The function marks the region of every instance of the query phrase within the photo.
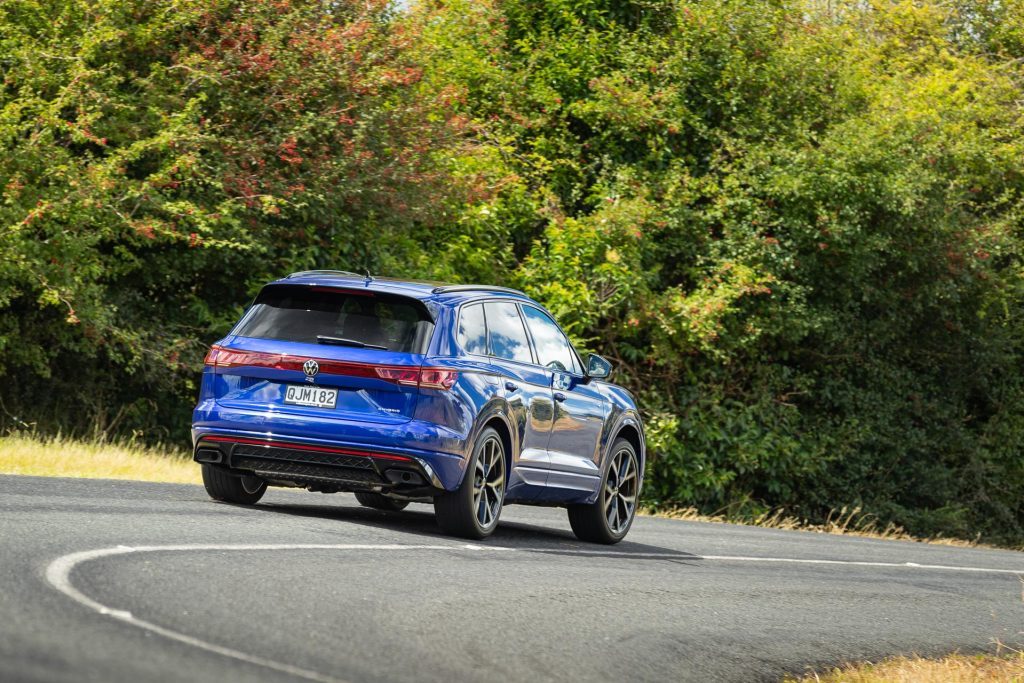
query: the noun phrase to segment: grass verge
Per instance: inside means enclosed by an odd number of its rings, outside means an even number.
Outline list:
[[[939,659],[928,659],[917,657],[894,657],[879,663],[852,664],[836,668],[824,673],[807,675],[802,678],[786,678],[786,683],[998,683],[1024,683],[1024,652],[1014,652],[1008,656],[988,655],[965,655],[955,654]]]
[[[789,514],[785,510],[779,509],[750,517],[739,515],[704,514],[695,508],[683,508],[661,509],[648,508],[641,510],[641,514],[683,520],[734,524],[786,530],[796,530],[830,534],[859,536],[880,539],[906,541],[961,547],[998,547],[1003,549],[1024,550],[1024,547],[1008,546],[996,546],[980,542],[976,539],[966,539],[946,537],[924,537],[912,535],[896,524],[881,525],[871,514],[864,513],[860,507],[844,507],[831,513],[824,523],[813,523]]]
[[[14,434],[0,437],[0,474],[94,478],[124,479],[170,483],[201,483],[200,468],[192,462],[188,453],[179,449],[140,446],[136,444],[92,443],[68,439],[63,437],[45,438]]]

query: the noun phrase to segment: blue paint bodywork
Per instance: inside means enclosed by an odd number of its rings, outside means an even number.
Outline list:
[[[456,334],[459,311],[466,304],[497,300],[541,307],[522,293],[484,288],[437,290],[437,284],[364,278],[324,272],[296,274],[268,285],[310,285],[406,296],[422,302],[434,319],[434,332],[423,355],[245,337],[230,333],[216,344],[227,349],[378,365],[457,369],[459,377],[449,390],[402,386],[376,378],[324,374],[316,377],[316,386],[338,386],[338,403],[335,409],[303,408],[282,405],[284,386],[307,382],[301,369],[205,367],[192,427],[193,445],[198,448],[203,437],[230,437],[323,447],[347,448],[413,458],[427,474],[435,492],[456,490],[462,482],[475,439],[486,426],[496,427],[506,440],[510,468],[505,501],[553,505],[591,503],[596,499],[612,443],[621,435],[633,441],[643,471],[645,452],[643,428],[635,401],[628,391],[611,383],[534,364],[465,353],[458,345]]]

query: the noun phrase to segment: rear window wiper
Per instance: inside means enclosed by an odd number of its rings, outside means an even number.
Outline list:
[[[318,344],[348,346],[360,348],[367,348],[383,350],[387,350],[387,347],[383,346],[365,343],[360,341],[337,337],[322,335],[317,335],[317,340]]]

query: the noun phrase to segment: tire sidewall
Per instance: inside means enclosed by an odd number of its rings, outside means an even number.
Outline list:
[[[242,477],[228,473],[210,464],[202,463],[202,475],[204,486],[207,492],[213,499],[230,504],[253,505],[259,501],[267,490],[266,482],[250,475],[250,483],[255,479],[258,483],[255,488],[247,487],[243,483]]]
[[[265,491],[267,486],[266,482],[252,475],[245,475],[239,478],[239,483],[243,491],[250,496],[255,495],[262,495]]]

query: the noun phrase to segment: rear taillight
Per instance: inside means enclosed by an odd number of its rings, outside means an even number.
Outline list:
[[[410,368],[378,367],[376,370],[379,377],[402,384],[444,390],[449,390],[454,384],[458,377],[458,373],[452,370],[433,368]]]
[[[380,378],[400,384],[416,386],[420,383],[420,369],[413,368],[376,367],[376,373]]]
[[[448,390],[452,388],[458,377],[457,371],[435,368],[421,368],[420,373],[419,386],[421,387]]]
[[[241,366],[264,367],[279,369],[302,369],[303,360],[295,360],[289,361],[289,357],[285,355],[243,351],[228,349],[214,345],[209,351],[204,362],[206,366],[221,367]]]
[[[218,356],[221,350],[221,347],[215,345],[210,348],[204,360],[204,365],[214,367],[216,366]]]
[[[458,371],[438,368],[422,368],[395,366],[383,366],[316,358],[320,374],[343,375],[381,379],[403,385],[444,390],[450,390],[458,378]],[[223,348],[215,345],[210,349],[204,361],[205,366],[218,368],[239,367],[258,367],[285,370],[301,371],[309,357],[244,351]]]

